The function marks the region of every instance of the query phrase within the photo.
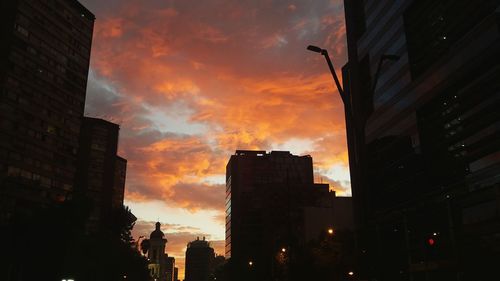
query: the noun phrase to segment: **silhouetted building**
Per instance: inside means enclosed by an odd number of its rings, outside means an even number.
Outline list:
[[[155,225],[155,230],[150,234],[149,243],[149,250],[147,251],[147,255],[149,262],[148,268],[149,268],[151,280],[162,281],[172,281],[173,277],[173,269],[175,264],[175,260],[167,255],[165,251],[166,247],[167,240],[164,234],[161,230],[161,225],[158,221]]]
[[[1,1],[0,8],[1,27],[0,34],[0,113],[0,221],[8,218],[13,210],[21,212],[55,201],[62,201],[72,195],[76,166],[76,158],[78,147],[78,139],[84,107],[94,20],[95,16],[76,0],[34,1],[18,0],[16,1]]]
[[[173,281],[179,281],[178,276],[178,268],[176,267],[174,267],[174,277]]]
[[[186,251],[185,270],[185,281],[208,281],[210,276],[212,272],[212,264],[214,260],[215,256],[214,249],[211,247],[209,242],[205,240],[204,236],[202,241],[198,238],[193,241],[188,243]]]
[[[89,228],[92,230],[102,225],[105,226],[111,217],[112,210],[123,206],[124,189],[126,172],[126,160],[117,155],[119,129],[119,125],[97,118],[84,117],[80,133],[77,174],[75,184],[75,190],[76,194],[85,196],[91,200],[93,204],[92,213],[89,219]]]
[[[117,155],[116,157],[115,170],[115,175],[112,196],[112,208],[118,208],[123,206],[126,176],[127,166],[127,160]]]
[[[498,1],[438,1],[426,0],[378,1],[344,0],[345,6],[349,60],[343,71],[345,91],[349,101],[346,105],[346,117],[352,189],[358,238],[359,277],[363,279],[376,278],[380,280],[485,280],[497,274],[495,265],[500,263],[500,185],[500,125],[499,99],[500,95],[500,10]],[[383,64],[374,91],[372,86],[379,59],[385,54],[401,56],[397,62]]]
[[[334,191],[330,191],[329,194],[321,198],[317,203],[302,207],[303,217],[303,239],[306,243],[319,237],[319,233],[329,229],[336,230],[354,230],[352,207],[352,197],[337,197]],[[328,185],[314,184],[318,187],[323,187],[324,191],[328,189]]]
[[[250,267],[257,280],[269,280],[276,277],[279,271],[276,264],[275,256],[284,250],[287,254],[287,259],[293,259],[293,255],[299,253],[310,240],[319,238],[320,234],[330,228],[344,227],[348,228],[352,227],[352,221],[348,222],[348,218],[352,218],[352,210],[349,204],[340,203],[336,211],[334,207],[336,199],[334,192],[330,192],[328,184],[314,184],[312,158],[308,156],[295,156],[286,151],[273,151],[269,153],[258,151],[237,150],[235,155],[231,156],[226,168],[226,258],[231,258],[230,262],[235,268]],[[347,217],[346,221],[340,220],[336,222],[335,217]],[[350,197],[344,200],[350,202]]]
[[[165,259],[165,264],[166,280],[169,281],[174,281],[175,275],[175,259],[174,257],[170,257],[167,255]]]

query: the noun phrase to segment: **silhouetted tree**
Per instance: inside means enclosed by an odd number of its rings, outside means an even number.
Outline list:
[[[124,275],[129,280],[148,281],[147,261],[136,250],[131,247],[133,240],[130,235],[135,219],[128,208],[117,210],[109,224],[103,231],[91,234],[86,234],[86,226],[92,206],[89,200],[78,198],[51,207],[35,210],[31,214],[17,215],[12,218],[9,224],[1,227],[0,232],[0,239],[5,247],[0,253],[0,280],[58,280],[69,278],[81,281],[88,280],[123,280]]]
[[[352,231],[340,230],[335,232],[335,234],[330,236],[326,232],[322,232],[317,239],[311,241],[304,247],[299,250],[300,252],[292,262],[290,269],[291,269],[290,280],[346,280],[347,274],[352,268],[354,253],[354,241]]]
[[[131,212],[129,208],[125,206],[121,207],[123,208],[119,208],[113,211],[111,217],[111,222],[110,226],[111,234],[112,235],[119,238],[122,242],[131,246],[134,244],[134,239],[132,238],[131,231],[135,224],[136,218]]]
[[[149,251],[151,244],[149,239],[145,239],[141,241],[140,248],[143,254],[145,254]]]

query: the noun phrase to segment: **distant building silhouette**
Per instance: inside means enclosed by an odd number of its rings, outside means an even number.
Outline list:
[[[308,156],[296,156],[287,151],[273,151],[269,153],[262,151],[237,150],[235,155],[231,156],[226,168],[226,256],[235,268],[250,267],[258,280],[274,280],[279,271],[276,267],[275,260],[275,255],[285,253],[288,259],[300,252],[309,241],[319,238],[320,234],[332,228],[352,228],[352,211],[350,198],[336,198],[334,192],[330,192],[328,184],[314,184],[312,157]],[[234,281],[238,278],[233,276]]]
[[[344,86],[350,102],[346,105],[347,129],[352,189],[356,217],[359,271],[357,276],[361,279],[394,280],[489,280],[498,274],[496,267],[500,262],[500,196],[500,125],[499,99],[500,95],[500,5],[498,1],[434,1],[430,0],[376,1],[344,0],[349,60],[343,70]],[[398,62],[383,64],[375,89],[371,88],[379,60],[385,54],[401,56]]]
[[[97,118],[84,117],[83,120],[80,135],[77,172],[75,184],[75,193],[91,199],[93,206],[92,213],[89,219],[89,228],[95,230],[100,226],[106,227],[111,217],[112,210],[123,206],[124,191],[126,171],[126,160],[117,156],[119,129],[119,125]]]
[[[170,257],[167,255],[165,259],[165,264],[166,280],[170,281],[174,281],[175,275],[175,259],[174,257]]]
[[[62,201],[70,197],[73,190],[75,178],[79,131],[84,110],[85,98],[94,20],[95,16],[76,0],[32,1],[18,0],[20,1],[1,1],[0,8],[1,25],[0,34],[0,111],[0,223],[10,217],[13,211],[21,212],[56,201]]]
[[[174,267],[174,276],[173,281],[179,281],[178,276],[178,268],[176,267]]]
[[[155,225],[155,230],[150,234],[149,243],[148,242],[149,248],[147,251],[147,255],[149,262],[148,267],[150,271],[150,276],[152,281],[156,280],[159,281],[174,281],[174,276],[175,260],[173,257],[169,257],[165,250],[166,248],[166,244],[168,241],[164,234],[161,230],[161,225],[158,221]]]
[[[204,236],[202,241],[198,238],[193,241],[188,243],[186,251],[185,268],[185,281],[208,281],[211,275],[212,271],[212,267],[214,260],[215,256],[214,249],[211,247],[209,242],[205,240]]]

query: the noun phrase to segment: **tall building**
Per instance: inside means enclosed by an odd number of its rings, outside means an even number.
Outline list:
[[[339,204],[336,215],[334,208],[336,196],[334,192],[329,192],[329,184],[314,184],[312,158],[308,156],[296,156],[287,151],[273,151],[269,153],[262,151],[237,150],[235,155],[232,155],[226,167],[226,258],[230,258],[230,263],[236,268],[250,266],[257,280],[269,280],[277,277],[279,270],[275,256],[285,251],[289,257],[298,253],[310,240],[318,238],[321,233],[332,227],[336,227],[335,217],[352,217],[349,204]],[[353,223],[339,222],[344,227],[349,228]]]
[[[93,206],[89,222],[89,230],[96,230],[99,226],[107,226],[113,210],[123,206],[124,190],[126,171],[126,160],[117,156],[119,129],[119,125],[97,118],[84,117],[80,133],[77,171],[75,185],[75,194],[82,195],[91,200]]]
[[[209,242],[205,240],[204,236],[202,241],[198,238],[193,241],[188,243],[186,251],[185,270],[185,281],[208,281],[211,275],[212,271],[212,265],[214,261],[215,257],[214,249],[211,247]]]
[[[500,177],[500,113],[497,109],[500,104],[500,1],[438,1],[426,0],[378,1],[344,0],[349,60],[343,70],[345,92],[349,95],[349,102],[346,106],[347,128],[351,177],[358,241],[359,278],[364,279],[376,278],[380,280],[485,280],[497,274],[494,264],[500,264]],[[386,54],[401,57],[397,62],[383,62],[379,75],[375,77],[380,60]]]
[[[79,132],[84,109],[85,98],[94,20],[95,16],[76,0],[33,1],[21,0],[1,1],[0,8],[1,25],[0,34],[0,111],[0,222],[7,220],[15,209],[18,212],[27,211],[54,201],[62,201],[71,196],[75,179]]]

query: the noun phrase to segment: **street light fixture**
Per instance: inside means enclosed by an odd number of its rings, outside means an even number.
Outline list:
[[[319,53],[324,56],[326,60],[333,78],[336,84],[336,86],[338,90],[344,104],[347,104],[348,100],[344,93],[343,89],[337,76],[332,62],[328,54],[328,51],[319,47],[312,45],[307,46],[307,50],[314,52]]]
[[[329,235],[333,235],[334,231],[333,228],[329,228],[327,231]]]
[[[286,252],[286,248],[283,247],[281,250],[283,253]]]
[[[343,89],[337,76],[333,65],[326,49],[321,48],[313,45],[308,45],[307,50],[318,53],[324,56],[326,60],[335,83],[343,102],[347,107],[349,100],[345,94]],[[377,84],[380,72],[383,62],[387,60],[392,61],[397,61],[401,58],[399,56],[390,54],[384,54],[380,57],[378,65],[377,70],[374,77],[374,81],[371,88],[371,93],[373,93]]]

